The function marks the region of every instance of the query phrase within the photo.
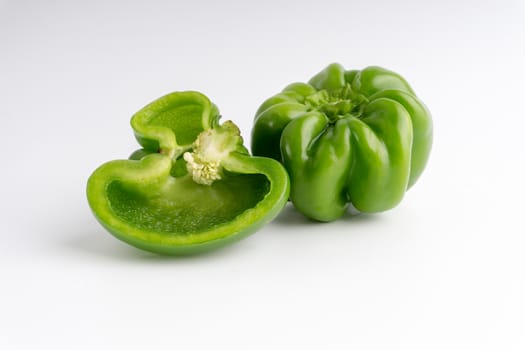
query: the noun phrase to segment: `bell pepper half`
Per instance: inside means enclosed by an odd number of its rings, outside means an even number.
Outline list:
[[[103,164],[90,176],[87,186],[87,196],[89,204],[96,218],[109,232],[119,239],[144,250],[164,254],[186,254],[200,252],[219,247],[247,236],[275,217],[284,206],[289,196],[289,182],[287,173],[281,164],[273,159],[251,156],[245,147],[238,128],[230,121],[219,124],[220,115],[217,108],[206,96],[197,92],[187,91],[171,93],[149,104],[134,115],[131,120],[131,125],[142,148],[132,154],[128,160],[116,160]]]

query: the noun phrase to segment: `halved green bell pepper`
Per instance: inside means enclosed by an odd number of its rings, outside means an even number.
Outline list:
[[[291,199],[296,208],[306,216],[321,221],[332,221],[342,216],[350,203],[358,210],[364,212],[380,212],[394,207],[401,201],[406,190],[414,184],[424,169],[431,149],[433,132],[430,112],[402,77],[394,72],[378,67],[369,67],[362,70],[345,70],[340,64],[332,64],[305,83],[295,83],[288,86],[280,93],[266,100],[257,111],[252,132],[252,150],[254,155],[270,157],[283,163],[290,175],[291,187]]]
[[[280,163],[268,158],[252,157],[244,146],[238,128],[230,121],[219,125],[219,110],[205,96],[197,92],[186,91],[169,94],[149,104],[132,117],[131,125],[142,148],[131,155],[129,160],[115,160],[102,165],[89,178],[87,186],[87,197],[94,215],[103,226],[116,237],[141,249],[164,254],[184,254],[205,251],[240,239],[255,231],[276,216],[286,203],[289,193],[289,182],[287,173]]]

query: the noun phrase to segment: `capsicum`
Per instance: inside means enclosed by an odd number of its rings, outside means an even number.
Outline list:
[[[254,155],[270,157],[283,163],[290,175],[291,187],[290,198],[296,208],[305,215],[318,221],[332,221],[344,214],[350,204],[362,212],[380,212],[394,207],[401,201],[407,189],[414,185],[425,167],[431,150],[433,133],[431,114],[404,78],[394,72],[378,67],[368,67],[362,70],[346,70],[339,64],[333,63],[305,83],[293,83],[276,95],[266,100],[257,110],[252,135],[252,151]]]
[[[174,254],[195,253],[219,247],[247,236],[275,217],[286,203],[289,193],[289,182],[287,172],[280,163],[272,159],[251,156],[245,147],[238,128],[230,121],[219,124],[220,115],[217,107],[203,94],[191,91],[171,93],[149,104],[134,115],[131,120],[131,125],[142,148],[132,153],[130,159],[111,161],[102,165],[90,176],[87,186],[87,198],[94,215],[103,226],[117,238],[139,248],[157,253]]]

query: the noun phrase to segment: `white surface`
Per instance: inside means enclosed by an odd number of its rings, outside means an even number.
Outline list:
[[[440,1],[436,3],[371,1],[289,1],[170,1],[130,2],[104,1],[0,1],[0,101],[2,164],[0,174],[0,349],[142,349],[146,348],[259,349],[525,349],[525,227],[523,220],[524,107],[525,9],[523,1]],[[434,113],[435,144],[427,170],[399,207],[380,215],[348,218],[328,224],[309,223],[288,206],[277,220],[241,243],[208,255],[189,258],[163,258],[128,247],[105,232],[90,214],[84,193],[87,178],[98,165],[111,159],[126,158],[137,146],[128,123],[131,114],[150,101],[170,91],[194,89],[206,93],[219,107],[225,117],[235,120],[248,140],[253,114],[262,101],[292,81],[304,81],[334,60],[354,69],[376,64],[403,74]]]

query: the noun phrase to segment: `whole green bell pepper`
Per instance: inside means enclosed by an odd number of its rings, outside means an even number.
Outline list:
[[[253,232],[276,216],[286,203],[289,193],[289,182],[287,172],[280,163],[268,158],[252,157],[244,146],[238,128],[230,121],[219,125],[219,111],[205,95],[189,91],[169,94],[149,104],[132,117],[131,124],[137,139],[143,148],[133,153],[128,160],[115,160],[100,166],[89,178],[87,186],[87,198],[94,215],[103,226],[116,237],[141,249],[164,254],[180,254],[200,252],[238,240]]]
[[[396,206],[402,199],[406,190],[414,184],[425,167],[432,145],[432,121],[430,113],[405,80],[394,72],[378,67],[369,67],[362,70],[345,70],[340,64],[332,64],[305,83],[295,83],[288,86],[280,93],[266,100],[257,111],[252,132],[252,150],[254,155],[270,157],[283,163],[290,175],[291,187],[290,197],[296,208],[306,216],[321,221],[330,221],[339,218],[346,210],[350,202],[361,212],[380,212]]]

